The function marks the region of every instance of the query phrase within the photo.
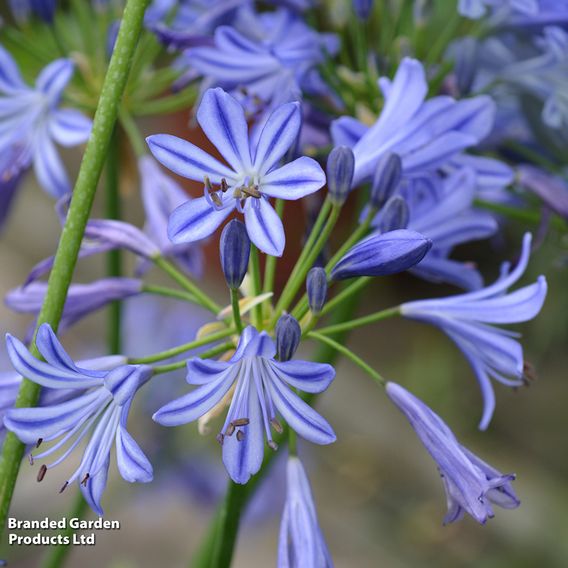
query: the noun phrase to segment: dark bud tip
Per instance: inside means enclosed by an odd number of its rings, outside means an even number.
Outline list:
[[[329,196],[335,203],[340,205],[344,203],[350,191],[354,173],[354,168],[355,162],[353,153],[351,149],[345,146],[337,146],[330,153],[327,162],[327,180]]]
[[[327,296],[327,277],[325,269],[318,267],[313,267],[308,273],[306,281],[306,285],[309,307],[313,314],[318,315],[321,311],[325,303]]]
[[[400,157],[396,154],[392,153],[387,153],[382,156],[378,162],[373,179],[370,196],[370,203],[372,208],[380,209],[393,194],[397,189],[402,176],[402,165]]]
[[[275,332],[276,338],[276,346],[277,356],[280,361],[289,361],[294,355],[300,342],[301,336],[301,329],[299,324],[295,318],[288,314],[284,314],[279,319],[277,323]]]
[[[246,274],[249,260],[251,243],[245,225],[237,219],[232,219],[225,227],[222,232],[220,240],[220,251],[221,265],[227,284],[231,289],[235,289],[239,288]]]
[[[47,472],[47,466],[44,464],[43,463],[39,470],[37,476],[37,482],[41,482],[44,478]]]

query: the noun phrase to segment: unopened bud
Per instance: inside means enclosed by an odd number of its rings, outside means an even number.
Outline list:
[[[402,165],[400,157],[396,154],[392,153],[387,153],[382,156],[378,162],[373,179],[370,196],[370,205],[379,210],[394,193],[400,182],[402,174]]]
[[[320,267],[314,267],[309,271],[307,276],[306,285],[309,307],[313,314],[318,315],[321,311],[325,303],[327,296],[327,278],[326,271]]]
[[[353,178],[354,168],[354,156],[352,150],[345,146],[337,146],[330,153],[327,162],[327,181],[329,192],[329,196],[336,204],[343,204],[347,198],[350,191]]]
[[[284,314],[279,319],[276,326],[276,348],[278,359],[283,362],[288,361],[292,358],[298,347],[301,337],[301,329],[299,324],[295,318],[288,314]]]
[[[240,287],[248,268],[250,252],[250,240],[245,225],[239,220],[233,219],[224,227],[220,240],[220,256],[222,269],[228,286],[232,289],[236,289]]]
[[[402,197],[398,195],[390,198],[381,210],[380,215],[380,219],[377,225],[378,230],[383,233],[400,229],[407,229],[409,218],[409,212],[406,200]]]
[[[362,20],[366,20],[369,16],[372,10],[373,6],[374,0],[353,0],[352,3],[354,11],[358,18]]]

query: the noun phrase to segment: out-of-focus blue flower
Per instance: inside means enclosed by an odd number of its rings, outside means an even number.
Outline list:
[[[362,20],[366,20],[369,16],[373,8],[374,0],[353,0],[352,3],[353,9],[358,18]]]
[[[12,409],[7,412],[4,421],[7,428],[15,433],[26,444],[54,442],[50,448],[34,456],[36,460],[45,458],[67,446],[64,452],[53,462],[48,465],[43,465],[37,479],[41,480],[47,471],[62,463],[88,434],[92,434],[79,465],[63,486],[62,490],[77,479],[84,497],[94,511],[103,516],[100,502],[107,480],[111,448],[116,443],[117,466],[122,476],[128,482],[150,482],[153,476],[152,466],[138,445],[125,428],[131,404],[137,391],[151,376],[151,368],[146,366],[121,365],[109,371],[92,370],[78,367],[66,352],[48,324],[43,324],[38,331],[36,345],[46,362],[37,360],[18,339],[7,335],[7,346],[9,355],[15,370],[39,385],[52,389],[75,389],[75,396],[66,402],[41,407]]]
[[[219,88],[206,91],[197,113],[197,119],[205,133],[230,165],[226,166],[193,144],[172,135],[161,134],[148,137],[148,144],[156,159],[174,172],[187,178],[204,182],[204,196],[187,202],[176,209],[170,217],[168,229],[170,239],[176,244],[193,242],[211,235],[236,207],[244,215],[247,231],[252,242],[265,253],[280,257],[284,249],[285,237],[282,222],[268,201],[270,197],[295,200],[315,192],[325,184],[325,173],[312,158],[301,157],[281,167],[279,163],[289,148],[296,141],[301,125],[299,103],[287,103],[276,108],[266,123],[255,147],[251,146],[243,107],[232,97]]]
[[[446,96],[437,96],[425,102],[428,87],[423,66],[419,61],[404,57],[392,82],[384,77],[378,81],[385,98],[385,103],[380,116],[373,126],[368,127],[351,117],[342,117],[332,123],[332,134],[335,144],[352,147],[355,157],[355,171],[353,185],[357,186],[373,176],[379,159],[387,152],[394,152],[400,156],[404,174],[413,176],[435,170],[465,149],[476,145],[488,135],[492,128],[495,111],[495,105],[489,96],[481,96],[459,101]]]
[[[510,12],[514,11],[526,15],[533,16],[537,14],[539,10],[539,4],[538,0],[459,0],[458,5],[458,12],[463,16],[473,19],[478,19],[484,16],[490,11],[500,10]]]
[[[15,19],[20,23],[26,23],[32,13],[46,22],[50,24],[53,23],[56,7],[57,0],[10,0],[10,6]]]
[[[304,21],[288,10],[280,9],[276,11],[254,15],[251,11],[246,23],[241,22],[240,29],[244,28],[243,33],[234,27],[222,26],[216,29],[214,37],[214,46],[193,48],[186,51],[185,56],[188,65],[219,86],[231,91],[240,87],[246,90],[247,95],[256,97],[270,106],[283,102],[300,99],[303,93],[314,95],[330,94],[316,68],[324,59],[324,51],[332,55],[338,50],[337,36],[330,34],[320,34],[308,27]]]
[[[522,254],[516,267],[509,274],[509,265],[504,265],[502,275],[495,283],[480,290],[450,297],[409,302],[401,305],[401,314],[405,317],[429,323],[438,327],[451,338],[465,356],[472,368],[480,385],[484,403],[483,413],[479,428],[487,429],[495,408],[495,396],[491,379],[512,387],[523,386],[525,368],[522,347],[516,339],[518,334],[498,327],[492,324],[510,324],[528,321],[538,314],[546,298],[547,286],[544,276],[540,276],[536,282],[508,294],[507,289],[521,277],[527,266],[530,253],[531,236],[527,233],[523,240]]]
[[[72,284],[69,288],[59,329],[63,331],[87,315],[116,300],[122,300],[140,294],[142,290],[142,282],[136,279],[124,278],[104,278],[88,284]],[[24,313],[38,314],[43,304],[47,290],[47,282],[33,282],[27,286],[19,287],[9,292],[5,298],[5,304],[11,309],[17,312]]]
[[[521,10],[517,9],[508,14],[504,23],[509,26],[517,26],[522,27],[531,26],[565,25],[568,21],[568,0],[536,0],[539,8],[535,11]]]
[[[355,245],[340,259],[331,272],[331,279],[338,280],[359,276],[383,276],[395,274],[406,270],[415,265],[422,260],[432,245],[431,240],[417,232],[402,229],[384,233],[375,233],[364,239]]]
[[[52,196],[59,197],[70,191],[71,186],[63,165],[55,146],[54,141],[63,146],[73,146],[84,142],[88,139],[91,128],[91,120],[75,109],[59,109],[61,96],[73,73],[73,62],[66,59],[59,59],[51,63],[40,72],[33,89],[24,83],[15,62],[9,53],[0,46],[0,155],[9,154],[12,159],[7,163],[2,164],[4,168],[0,173],[0,178],[5,183],[16,178],[33,164],[39,184]]]
[[[488,238],[496,233],[498,229],[497,221],[489,212],[474,209],[473,204],[476,193],[476,177],[471,169],[464,168],[455,171],[446,178],[434,175],[426,179],[416,180],[402,188],[402,193],[409,206],[409,219],[408,228],[423,234],[432,240],[432,248],[420,264],[411,269],[412,273],[427,280],[453,284],[467,290],[479,289],[483,284],[483,279],[473,263],[456,261],[448,258],[455,247],[468,242]]]
[[[145,13],[145,26],[153,32],[165,46],[177,49],[182,49],[194,46],[212,43],[212,35],[217,26],[231,24],[238,15],[239,11],[247,9],[251,3],[251,0],[180,0],[154,0]],[[168,20],[173,13],[173,17],[170,22]]]
[[[308,478],[299,457],[292,456],[288,459],[287,468],[287,495],[281,522],[278,550],[278,568],[333,568],[333,562],[318,522],[317,513]]]
[[[517,167],[517,180],[520,186],[530,191],[536,195],[551,209],[564,218],[568,218],[568,183],[562,178],[548,173],[540,168],[527,164],[523,164]]]
[[[155,413],[154,420],[166,426],[178,426],[198,419],[220,403],[234,386],[230,407],[218,438],[223,447],[223,461],[231,478],[237,483],[245,483],[260,469],[263,460],[265,435],[271,448],[276,449],[271,433],[271,426],[277,431],[282,430],[277,418],[277,411],[299,435],[313,443],[328,444],[335,441],[335,435],[330,425],[291,389],[297,389],[307,392],[323,392],[336,375],[331,365],[295,360],[280,362],[274,360],[276,349],[273,341],[266,333],[249,326],[244,330],[235,353],[229,362],[193,358],[188,361],[188,383],[200,386],[188,394],[167,404]]]
[[[453,433],[440,417],[420,400],[398,384],[387,382],[386,389],[388,396],[405,415],[421,441],[436,463],[444,484],[448,506],[448,511],[444,519],[445,524],[460,520],[467,513],[480,523],[485,524],[488,518],[494,517],[492,504],[511,510],[521,505],[510,483],[516,478],[512,474],[504,475],[483,461],[460,444]]]

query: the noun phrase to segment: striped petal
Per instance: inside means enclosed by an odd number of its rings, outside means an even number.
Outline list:
[[[52,113],[50,117],[49,130],[51,135],[57,143],[65,147],[78,145],[87,141],[90,135],[92,127],[92,121],[82,113],[74,109],[61,109]]]
[[[137,443],[123,426],[119,425],[116,435],[117,466],[121,475],[126,481],[131,482],[147,483],[153,480],[153,469],[151,464],[146,456]]]
[[[269,173],[262,178],[261,183],[261,189],[262,193],[276,198],[281,198],[287,200],[297,200],[318,191],[325,183],[326,179],[325,174],[319,164],[311,158],[303,156]]]
[[[320,393],[327,389],[329,385],[335,376],[335,370],[331,365],[312,362],[308,362],[296,360],[281,362],[271,360],[267,361],[267,365],[272,372],[276,374],[279,379],[287,383],[291,386],[305,392],[316,393]]]
[[[248,234],[251,240],[259,249],[267,254],[274,256],[281,256],[283,252],[285,244],[285,236],[282,222],[268,201],[268,200],[260,198],[261,199],[248,199],[245,208],[245,220]]]

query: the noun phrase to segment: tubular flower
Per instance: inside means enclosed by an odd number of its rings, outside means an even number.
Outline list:
[[[39,385],[52,389],[62,389],[74,391],[65,402],[34,408],[18,408],[7,411],[4,420],[6,428],[12,431],[25,443],[39,445],[46,442],[55,442],[48,449],[30,458],[31,462],[45,458],[67,446],[61,455],[48,465],[42,464],[38,474],[38,481],[42,480],[48,470],[62,463],[91,432],[91,436],[79,465],[62,487],[61,492],[72,482],[78,481],[84,497],[94,511],[103,516],[100,501],[106,485],[112,445],[116,445],[117,464],[122,477],[128,482],[150,482],[153,476],[152,466],[138,445],[126,429],[128,415],[132,401],[137,391],[151,376],[151,368],[146,366],[120,365],[109,371],[102,371],[78,367],[66,352],[48,324],[43,324],[38,330],[36,345],[46,362],[37,360],[19,340],[7,334],[7,347],[9,356],[16,371]]]
[[[523,386],[524,382],[525,370],[522,347],[516,339],[517,334],[500,328],[491,324],[509,324],[527,321],[535,317],[542,307],[546,296],[547,286],[544,276],[540,276],[535,283],[509,293],[507,289],[521,277],[527,266],[530,253],[531,236],[527,233],[524,238],[521,257],[515,269],[508,274],[508,264],[504,268],[503,275],[494,284],[473,292],[444,298],[410,302],[401,305],[401,314],[406,317],[426,322],[437,326],[453,340],[460,349],[472,367],[481,388],[484,404],[483,415],[479,426],[481,430],[487,428],[494,412],[495,404],[495,396],[491,379],[513,387]]]
[[[298,457],[293,456],[288,459],[287,470],[287,495],[281,522],[278,551],[278,568],[333,568],[333,562],[318,522],[317,514],[309,481],[304,468]]]
[[[504,475],[486,463],[461,445],[447,425],[424,403],[398,384],[387,382],[386,389],[388,396],[405,415],[425,447],[437,464],[446,492],[448,507],[448,512],[444,520],[445,524],[460,520],[466,512],[482,525],[494,516],[492,504],[508,509],[517,508],[520,503],[511,485],[515,475]]]
[[[170,217],[168,230],[170,239],[176,244],[196,241],[211,235],[236,207],[244,215],[247,231],[252,242],[265,253],[280,257],[284,249],[285,237],[282,222],[268,201],[270,197],[295,200],[315,192],[325,184],[325,176],[320,166],[311,158],[301,157],[281,167],[277,165],[297,138],[301,124],[299,103],[287,103],[276,108],[267,121],[255,147],[251,147],[243,106],[221,89],[217,88],[206,91],[197,113],[197,119],[204,132],[231,166],[226,166],[193,144],[171,135],[161,134],[148,137],[149,148],[158,161],[179,175],[195,180],[204,180],[204,196],[184,203],[175,210]]]
[[[276,349],[273,340],[264,332],[260,333],[250,325],[244,330],[234,356],[227,362],[193,358],[188,361],[187,383],[201,385],[188,394],[167,404],[155,413],[154,420],[165,426],[177,426],[196,420],[218,405],[235,384],[234,394],[223,426],[217,438],[223,447],[223,460],[229,474],[236,483],[245,483],[261,468],[264,451],[264,436],[272,449],[278,448],[272,438],[271,427],[278,432],[282,430],[277,418],[277,412],[302,437],[316,444],[328,444],[335,441],[335,435],[330,425],[292,390],[296,388],[305,392],[318,393],[326,389],[335,376],[335,370],[329,365],[295,360],[280,362],[275,360]]]

